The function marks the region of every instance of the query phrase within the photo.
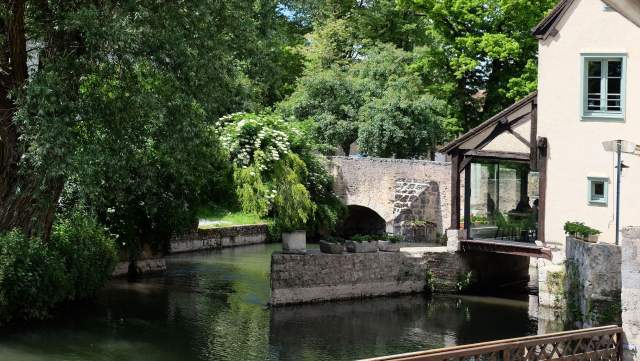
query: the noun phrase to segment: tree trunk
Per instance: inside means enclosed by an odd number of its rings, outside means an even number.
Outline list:
[[[15,121],[17,106],[13,97],[8,97],[11,91],[19,91],[26,83],[28,77],[25,26],[25,0],[10,0],[7,5],[7,17],[0,20],[0,30],[6,39],[7,45],[0,53],[0,86],[0,232],[19,229],[29,236],[41,236],[46,241],[49,237],[54,217],[55,209],[64,184],[63,179],[47,179],[40,177],[30,167],[20,166],[24,150],[28,147],[20,140],[20,131]]]

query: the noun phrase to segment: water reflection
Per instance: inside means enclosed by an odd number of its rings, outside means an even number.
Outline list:
[[[427,298],[420,295],[284,307],[271,309],[266,306],[269,293],[268,275],[270,255],[279,245],[265,245],[170,257],[167,275],[147,278],[135,283],[114,280],[93,305],[66,309],[57,318],[36,326],[4,331],[0,338],[0,360],[327,360],[344,360],[418,350],[536,333],[536,321],[528,316],[528,302],[478,297],[443,297]]]

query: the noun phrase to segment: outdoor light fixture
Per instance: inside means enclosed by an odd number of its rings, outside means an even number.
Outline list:
[[[635,154],[638,146],[634,143],[623,140],[615,140],[611,141],[606,141],[602,143],[605,151],[609,152],[613,152],[617,154],[616,177],[616,231],[615,242],[617,246],[619,243],[620,215],[620,204],[621,182],[621,176],[623,168],[628,168],[627,166],[623,165],[621,157],[622,153]]]

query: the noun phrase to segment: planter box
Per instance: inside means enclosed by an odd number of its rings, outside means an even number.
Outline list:
[[[346,244],[346,248],[348,252],[355,253],[374,253],[378,251],[378,241],[363,242],[359,242],[349,241]]]
[[[282,233],[282,243],[283,251],[289,253],[306,253],[306,231],[302,230],[286,233]]]
[[[589,235],[588,237],[584,237],[580,235],[573,235],[573,238],[586,242],[593,243],[598,243],[599,239],[599,235]]]
[[[325,240],[321,240],[319,243],[321,252],[323,253],[330,254],[342,254],[345,250],[345,246],[342,244],[324,241]]]
[[[378,241],[378,247],[379,251],[384,252],[398,252],[400,251],[400,247],[398,244],[394,244],[389,241]]]

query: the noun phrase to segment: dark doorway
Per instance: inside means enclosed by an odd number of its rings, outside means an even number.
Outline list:
[[[380,215],[371,209],[366,207],[354,205],[348,205],[348,213],[337,229],[337,233],[342,237],[349,237],[358,234],[364,235],[379,234],[384,234],[386,229],[386,222]]]

